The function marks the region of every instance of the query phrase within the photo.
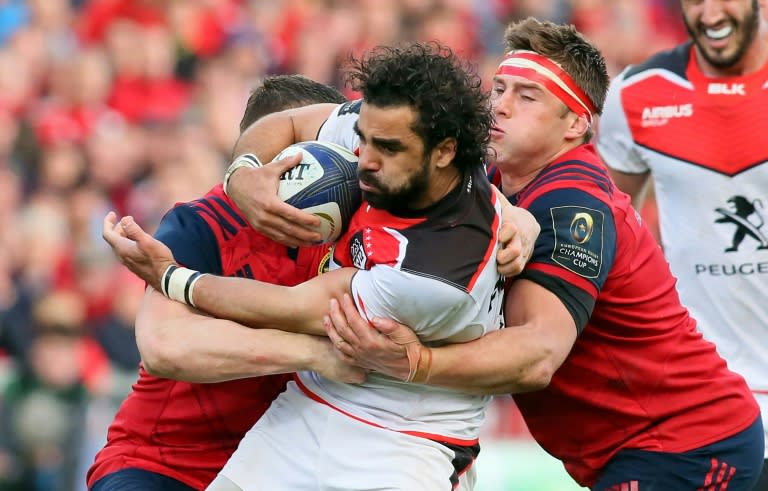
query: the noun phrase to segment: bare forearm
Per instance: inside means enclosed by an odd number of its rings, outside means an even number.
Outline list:
[[[236,143],[234,151],[234,156],[246,153],[254,153],[264,163],[271,161],[276,155],[286,147],[297,142],[315,139],[316,134],[322,123],[336,106],[335,104],[319,104],[303,108],[298,108],[268,115],[258,120],[244,131]]]
[[[432,366],[428,384],[474,394],[503,394],[527,392],[541,389],[547,386],[554,370],[551,361],[551,352],[541,341],[541,336],[532,329],[525,327],[512,327],[490,333],[475,341],[432,349]]]
[[[164,332],[155,334],[158,338],[154,341],[167,345],[158,349],[145,344],[139,344],[146,370],[153,375],[166,378],[196,383],[211,383],[251,377],[311,369],[316,352],[324,350],[320,343],[327,342],[319,337],[267,329],[253,329],[228,321],[210,318],[203,320],[176,322],[154,327]]]
[[[349,283],[353,270],[345,269],[330,273],[293,287],[284,287],[247,279],[204,275],[198,280],[193,293],[193,302],[197,308],[217,317],[232,320],[251,327],[276,329],[325,336],[322,319],[327,312],[330,299],[341,295],[348,290]]]
[[[366,375],[362,370],[349,366],[334,355],[332,346],[327,338],[267,329],[251,329],[231,321],[208,317],[182,303],[169,300],[149,287],[142,302],[136,321],[136,338],[145,368],[151,375],[196,383],[218,382],[243,378],[304,370],[316,371],[333,380],[349,383],[361,383]]]
[[[311,312],[307,312],[306,304],[301,308],[290,308],[292,303],[296,306],[297,300],[290,300],[296,296],[290,287],[279,286],[242,278],[224,277],[205,275],[196,283],[193,295],[193,303],[197,308],[218,318],[227,319],[252,327],[267,328],[279,328],[283,330],[297,332],[311,331],[310,321]],[[312,333],[323,334],[322,325]],[[315,317],[321,319],[323,314],[319,312]]]
[[[152,288],[147,289],[136,319],[135,330],[136,340],[146,370],[153,375],[192,382],[216,382],[247,377],[312,369],[321,356],[329,351],[328,343],[325,339],[314,336],[264,329],[251,329],[231,321],[209,317],[183,304],[166,298]]]
[[[298,140],[293,124],[292,118],[288,117],[282,117],[278,114],[266,116],[272,119],[270,127],[263,127],[263,125],[254,124],[243,132],[237,141],[234,148],[233,156],[240,155],[246,153],[253,153],[264,163],[271,161],[281,150]]]

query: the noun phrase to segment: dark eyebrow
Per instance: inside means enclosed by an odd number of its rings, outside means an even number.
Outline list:
[[[371,141],[373,145],[380,148],[384,148],[390,151],[401,151],[406,148],[400,139],[395,138],[389,139],[378,137],[372,137]]]
[[[406,147],[399,138],[393,138],[389,139],[380,137],[372,137],[370,143],[377,147],[386,149],[390,151],[403,151]],[[364,142],[368,139],[363,135],[356,121],[353,126],[353,129],[360,139],[360,140]]]

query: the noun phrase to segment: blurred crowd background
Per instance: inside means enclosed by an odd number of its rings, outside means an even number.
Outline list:
[[[105,437],[107,424],[136,377],[139,358],[131,326],[144,286],[115,261],[100,236],[102,219],[108,210],[134,217],[151,232],[166,209],[176,202],[196,198],[222,179],[251,86],[267,73],[300,73],[345,90],[340,73],[345,59],[372,46],[410,40],[440,40],[477,65],[489,81],[501,55],[503,27],[510,21],[530,15],[574,24],[603,49],[612,75],[657,50],[671,46],[684,38],[678,0],[0,0],[0,490],[81,491],[84,473]],[[509,397],[497,400],[488,423],[488,439],[525,438],[525,429]]]

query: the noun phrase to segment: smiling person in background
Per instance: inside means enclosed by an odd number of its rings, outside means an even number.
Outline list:
[[[768,132],[768,25],[764,0],[681,0],[683,19],[691,39],[671,50],[657,54],[641,64],[629,67],[612,82],[598,133],[597,148],[619,188],[631,195],[636,209],[643,207],[645,186],[653,180],[658,206],[661,242],[674,275],[682,301],[698,321],[698,329],[716,346],[731,368],[745,377],[761,408],[765,427],[768,420],[768,235],[768,209],[768,139],[762,136]],[[768,489],[768,471],[765,466],[758,489]]]

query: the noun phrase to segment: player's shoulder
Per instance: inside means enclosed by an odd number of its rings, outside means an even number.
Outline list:
[[[362,99],[355,100],[340,104],[338,108],[333,113],[339,117],[347,115],[359,115],[362,104]]]
[[[568,195],[589,197],[590,202],[594,199],[606,203],[611,201],[616,190],[608,171],[597,155],[592,144],[579,146],[545,168],[517,197],[518,205],[523,206],[552,193],[559,190],[569,191]]]
[[[189,202],[178,203],[165,214],[153,236],[168,246],[181,264],[201,271],[219,274],[222,270],[220,257],[222,248],[234,237],[239,235],[244,230],[249,230],[248,224],[222,192],[220,184],[200,198]]]
[[[248,228],[248,223],[242,214],[224,193],[220,183],[200,198],[184,203],[177,205],[174,210],[178,209],[180,213],[187,213],[195,215],[202,220],[216,233],[226,239],[237,234],[243,229]]]
[[[655,74],[662,74],[671,75],[686,80],[686,71],[688,64],[691,51],[691,42],[687,41],[670,49],[658,52],[639,64],[628,66],[618,77],[620,83],[625,84],[646,78]]]
[[[357,149],[359,142],[355,129],[355,124],[359,117],[362,100],[360,99],[340,104],[334,109],[329,116],[323,123],[318,131],[317,140],[335,143],[353,151]]]

